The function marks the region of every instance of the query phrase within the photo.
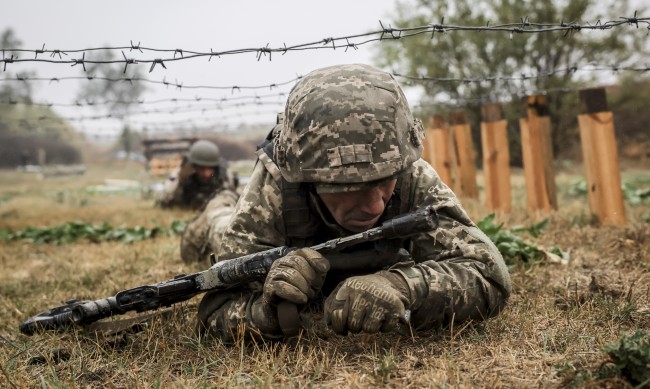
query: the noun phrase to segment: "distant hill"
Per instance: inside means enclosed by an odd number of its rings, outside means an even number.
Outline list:
[[[22,103],[14,104],[0,104],[0,168],[7,168],[30,164],[44,163],[49,164],[71,164],[81,162],[81,155],[78,148],[74,146],[81,138],[74,128],[64,121],[53,111],[48,107],[38,106]]]

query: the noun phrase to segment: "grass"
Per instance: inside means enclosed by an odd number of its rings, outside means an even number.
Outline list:
[[[69,244],[32,244],[16,240],[0,244],[0,388],[28,388],[127,387],[131,388],[202,387],[293,387],[302,388],[431,387],[438,388],[493,387],[634,387],[625,377],[600,375],[600,368],[611,361],[604,347],[637,330],[650,331],[650,226],[646,217],[650,212],[649,205],[627,206],[629,223],[624,227],[599,226],[590,216],[585,199],[570,197],[567,189],[577,175],[561,171],[557,177],[560,210],[550,215],[526,215],[523,202],[515,204],[515,213],[496,217],[507,228],[533,225],[548,216],[548,223],[538,236],[522,235],[527,240],[544,247],[556,246],[570,253],[569,265],[534,262],[512,268],[513,294],[507,309],[495,318],[479,323],[463,323],[406,337],[392,334],[337,336],[327,332],[311,333],[287,343],[238,344],[228,347],[212,340],[199,338],[194,331],[197,298],[171,309],[171,316],[148,321],[141,332],[109,336],[86,331],[40,334],[30,337],[19,334],[18,325],[29,316],[72,299],[94,299],[113,295],[119,290],[165,280],[178,274],[203,270],[201,265],[186,265],[179,260],[179,236],[162,234],[155,238],[124,244],[117,242],[92,243],[84,240]],[[104,178],[150,180],[137,165],[89,167],[87,175],[37,180],[34,175],[12,171],[0,171],[0,229],[54,226],[70,221],[126,227],[168,225],[175,220],[188,221],[192,214],[184,211],[165,211],[152,208],[153,201],[138,193],[106,194],[85,192],[84,187],[101,184]],[[474,221],[490,214],[478,200],[462,200]],[[524,197],[522,174],[516,171],[512,181],[519,201]],[[623,171],[623,179],[648,180],[650,171]]]

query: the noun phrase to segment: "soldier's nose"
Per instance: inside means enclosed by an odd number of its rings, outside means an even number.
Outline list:
[[[360,207],[361,211],[369,215],[380,215],[384,212],[386,201],[383,191],[378,187],[367,190],[363,199],[361,202]]]

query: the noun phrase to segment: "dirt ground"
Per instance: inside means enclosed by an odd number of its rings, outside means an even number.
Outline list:
[[[165,235],[132,243],[80,241],[68,244],[36,244],[24,241],[0,241],[0,388],[101,387],[128,388],[153,387],[276,387],[505,388],[605,387],[630,388],[635,386],[626,376],[604,374],[611,361],[604,348],[638,329],[650,333],[650,204],[626,205],[627,225],[620,227],[601,225],[591,217],[585,196],[569,195],[581,173],[580,167],[571,167],[557,172],[559,210],[548,215],[530,215],[524,210],[525,192],[521,171],[513,171],[514,212],[496,217],[507,228],[531,225],[547,217],[548,224],[538,237],[522,236],[539,247],[557,246],[571,255],[568,264],[554,263],[521,264],[512,268],[513,294],[507,308],[499,316],[481,323],[462,323],[448,328],[405,336],[396,335],[306,336],[287,343],[245,344],[226,346],[197,336],[194,331],[196,298],[173,308],[168,315],[147,321],[138,332],[109,335],[82,330],[26,336],[18,332],[18,325],[30,316],[71,299],[96,299],[113,295],[120,290],[153,283],[206,268],[206,264],[184,265],[179,258],[179,236]],[[55,226],[71,221],[118,226],[167,226],[174,220],[188,221],[193,215],[189,212],[156,210],[148,189],[103,192],[87,188],[105,184],[107,178],[152,184],[153,180],[137,165],[91,166],[85,175],[40,179],[34,174],[15,171],[0,171],[0,229],[20,230],[30,226]],[[650,169],[623,169],[623,182],[650,182]],[[479,220],[489,214],[480,200],[461,200],[474,220]]]

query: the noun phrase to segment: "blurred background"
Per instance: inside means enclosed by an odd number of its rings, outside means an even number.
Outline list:
[[[196,1],[151,1],[98,3],[75,0],[56,2],[32,0],[9,3],[0,15],[0,44],[2,52],[0,83],[0,167],[53,164],[77,164],[124,158],[145,164],[152,158],[146,140],[211,138],[219,144],[227,160],[247,160],[273,124],[296,80],[315,68],[342,63],[368,63],[391,72],[404,87],[415,112],[427,125],[431,116],[463,111],[471,122],[476,143],[479,137],[480,106],[494,101],[503,104],[505,117],[509,120],[512,165],[522,165],[518,120],[525,115],[522,97],[529,95],[546,95],[553,124],[553,147],[558,164],[581,160],[576,116],[579,88],[607,87],[609,107],[615,113],[617,137],[622,157],[637,161],[650,154],[650,109],[650,84],[647,70],[648,22],[627,19],[646,15],[641,1],[550,0],[533,2],[506,0],[472,1],[402,0],[304,2],[295,0],[222,2]],[[625,23],[601,29],[586,29],[609,22]],[[507,23],[516,23],[501,31],[488,28]]]

